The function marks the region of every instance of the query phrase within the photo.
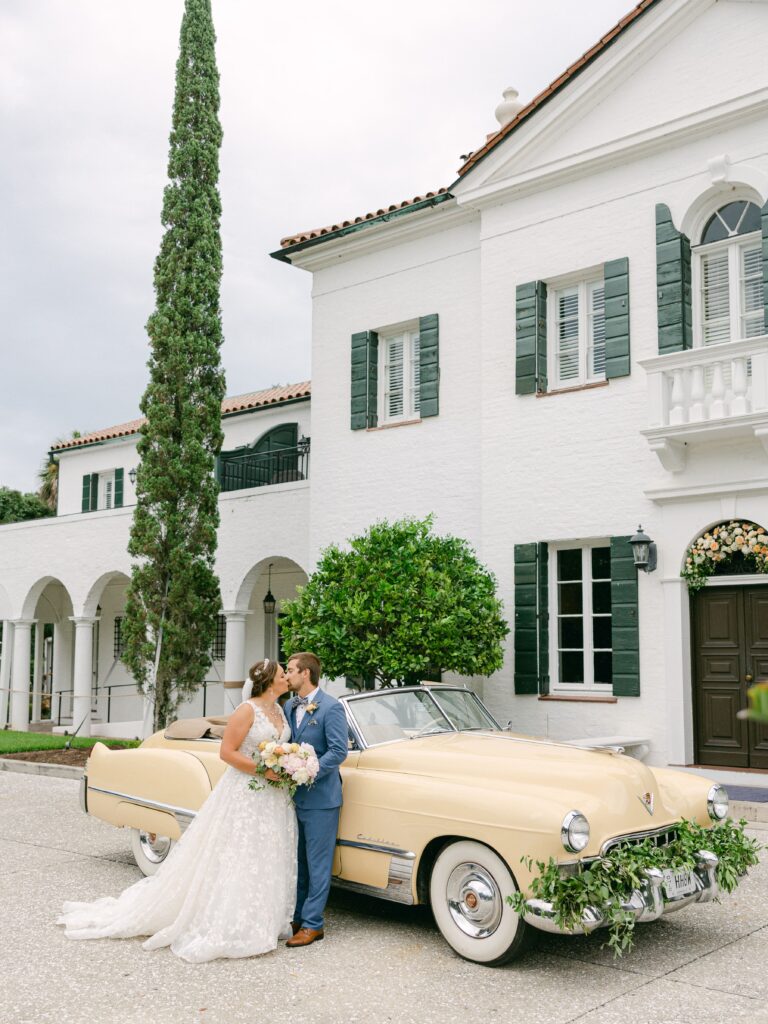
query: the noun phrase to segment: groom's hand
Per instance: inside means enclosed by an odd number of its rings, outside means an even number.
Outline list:
[[[275,782],[280,782],[280,776],[271,769],[267,769],[264,774],[264,776],[267,780]]]

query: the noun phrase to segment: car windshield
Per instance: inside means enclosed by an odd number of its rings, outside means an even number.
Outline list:
[[[471,692],[457,689],[424,690],[404,690],[390,689],[348,701],[348,706],[366,745],[371,745],[439,733],[477,729],[498,729],[497,725]]]

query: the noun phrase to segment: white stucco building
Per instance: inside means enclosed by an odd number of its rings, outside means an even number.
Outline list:
[[[376,518],[435,512],[437,529],[466,537],[496,575],[511,627],[504,669],[491,679],[470,680],[499,718],[552,738],[622,736],[647,738],[652,762],[768,770],[768,734],[736,718],[751,678],[768,675],[768,578],[747,573],[715,578],[693,599],[680,575],[688,547],[703,531],[735,518],[768,528],[768,84],[763,57],[768,41],[768,4],[759,0],[643,0],[614,30],[525,107],[510,92],[497,112],[502,126],[468,157],[450,188],[284,240],[275,257],[313,274],[311,477],[223,494],[219,558],[228,644],[222,679],[242,679],[243,660],[262,651],[264,567],[283,566],[287,588],[310,572],[322,547],[365,529]],[[70,660],[68,632],[88,637],[100,602],[102,635],[117,612],[128,566],[124,550],[129,511],[77,512],[85,475],[131,465],[131,440],[83,446],[62,455],[62,510],[58,520],[0,528],[0,575],[6,619],[14,620],[13,680],[23,690],[30,621],[41,617],[44,598],[57,607],[59,639],[53,665]],[[227,447],[257,440],[272,423],[300,421],[296,412],[279,404],[232,421],[226,417]],[[658,546],[658,568],[650,574],[634,570],[628,539],[640,522]],[[86,708],[85,663],[73,658]]]

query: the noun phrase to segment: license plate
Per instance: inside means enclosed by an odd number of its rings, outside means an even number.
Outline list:
[[[668,869],[663,872],[663,882],[666,898],[669,900],[677,899],[695,892],[695,885],[693,872],[688,870],[674,870]]]

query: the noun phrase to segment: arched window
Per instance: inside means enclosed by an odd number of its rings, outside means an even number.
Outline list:
[[[754,203],[744,200],[728,202],[713,214],[706,223],[696,250],[698,259],[698,307],[699,335],[702,344],[708,345],[754,337],[765,333],[762,260],[761,211]]]

